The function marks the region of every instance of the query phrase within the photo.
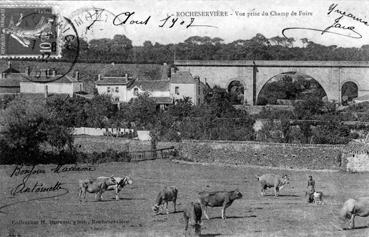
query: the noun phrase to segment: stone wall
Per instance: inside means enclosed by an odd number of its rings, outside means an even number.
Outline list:
[[[76,136],[74,140],[74,144],[77,148],[80,151],[88,153],[97,152],[102,152],[111,149],[118,151],[140,151],[151,150],[151,145],[150,141],[144,141],[134,140],[125,138],[102,136]],[[158,149],[165,148],[173,146],[178,147],[178,143],[164,142],[159,142],[157,146]]]
[[[290,168],[325,169],[341,169],[338,159],[344,146],[340,145],[285,144],[277,143],[244,142],[218,141],[183,141],[179,147],[179,153],[181,158],[186,160],[198,162],[217,162],[231,164],[253,165],[264,166]]]
[[[343,151],[344,168],[345,166],[347,171],[356,172],[368,172],[369,170],[369,144],[367,140],[363,140],[355,140],[351,142],[346,146],[344,152]]]

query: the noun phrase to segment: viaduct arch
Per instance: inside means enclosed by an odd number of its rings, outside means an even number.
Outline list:
[[[174,63],[179,70],[186,71],[190,71],[192,75],[199,76],[201,81],[206,82],[211,86],[217,85],[226,89],[231,82],[237,80],[241,82],[244,87],[244,102],[255,106],[258,95],[265,84],[273,77],[279,74],[293,71],[308,75],[316,80],[322,87],[327,94],[328,100],[333,101],[341,102],[341,92],[343,84],[348,81],[354,82],[358,87],[358,97],[369,93],[369,62],[359,61],[272,61],[254,60],[256,61],[242,60],[229,61],[217,60],[204,61],[198,60],[176,60]]]

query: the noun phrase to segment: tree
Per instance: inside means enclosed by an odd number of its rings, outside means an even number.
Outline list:
[[[17,98],[9,104],[8,108],[1,112],[0,120],[0,124],[2,127],[0,139],[1,147],[0,156],[6,159],[14,158],[13,163],[35,163],[39,162],[40,153],[42,153],[40,147],[45,142],[56,148],[60,153],[67,144],[71,150],[73,142],[72,130],[62,126],[55,122],[55,117],[49,114],[43,103],[32,102],[21,98]],[[5,158],[2,153],[7,153]]]

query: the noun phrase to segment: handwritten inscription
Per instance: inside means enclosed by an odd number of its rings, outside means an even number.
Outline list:
[[[97,169],[93,166],[91,166],[81,167],[76,164],[74,165],[57,165],[57,167],[56,168],[52,168],[51,171],[53,171],[55,173],[70,172],[74,171],[75,172],[90,171],[94,171]]]
[[[9,177],[16,177],[21,176],[23,177],[22,182],[11,189],[10,193],[14,196],[18,194],[31,193],[55,192],[64,189],[63,183],[58,180],[52,185],[47,185],[37,180],[34,184],[30,184],[29,180],[31,176],[36,176],[42,174],[46,174],[46,170],[38,167],[34,165],[31,167],[21,165],[17,165],[11,173]],[[59,164],[54,168],[50,169],[51,172],[56,174],[66,172],[87,172],[96,170],[95,166],[78,166],[77,164],[71,165],[63,165]]]
[[[286,31],[293,30],[305,30],[321,32],[321,36],[322,35],[326,33],[329,33],[338,35],[351,38],[358,39],[362,38],[362,35],[356,30],[355,26],[351,25],[345,25],[340,21],[345,17],[361,23],[366,26],[369,26],[368,21],[364,20],[361,18],[356,16],[352,13],[341,10],[338,8],[338,4],[331,4],[328,9],[327,15],[331,15],[332,13],[336,13],[340,15],[336,18],[335,18],[333,23],[324,29],[319,29],[304,27],[294,27],[284,28],[282,31],[282,35],[287,38],[288,38],[285,34]],[[333,29],[340,30],[338,31],[333,31]]]

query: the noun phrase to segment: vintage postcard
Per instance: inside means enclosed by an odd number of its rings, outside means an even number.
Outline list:
[[[14,237],[55,236],[281,236],[369,236],[369,138],[369,2],[354,0],[273,1],[211,0],[102,0],[48,1],[7,0],[0,3],[0,236]]]

